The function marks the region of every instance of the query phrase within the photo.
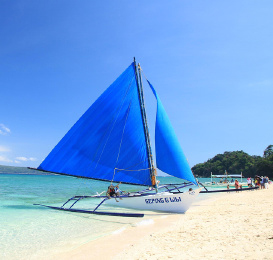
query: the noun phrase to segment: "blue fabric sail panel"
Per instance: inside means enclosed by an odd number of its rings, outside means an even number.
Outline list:
[[[69,131],[46,158],[38,168],[42,170],[82,177],[144,185],[150,185],[151,183],[148,167],[147,151],[139,101],[134,65],[133,62],[122,74],[93,104]]]
[[[163,106],[161,101],[152,85],[148,82],[157,100],[157,106],[156,125],[155,136],[156,158],[157,168],[171,175],[191,182],[197,185],[197,183],[193,175],[189,165],[181,147],[174,131],[167,114]]]

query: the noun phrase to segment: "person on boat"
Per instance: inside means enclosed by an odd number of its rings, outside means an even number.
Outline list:
[[[119,188],[120,183],[116,185],[114,189],[115,191],[116,196],[120,198],[121,200],[123,199],[119,196],[123,193]]]
[[[195,193],[192,188],[189,188],[189,194],[193,194],[191,195],[195,194]]]
[[[106,195],[108,198],[109,199],[112,197],[114,197],[117,203],[118,202],[119,202],[116,197],[118,197],[116,195],[115,188],[112,183],[108,188]]]

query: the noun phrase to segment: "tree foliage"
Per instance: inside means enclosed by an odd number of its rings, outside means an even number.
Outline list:
[[[273,145],[270,145],[265,149],[264,154],[264,158],[267,158],[271,156],[272,154],[273,156]]]
[[[273,154],[269,155],[271,156],[268,156],[262,160],[257,164],[257,173],[260,173],[257,175],[267,176],[272,179],[273,177]]]
[[[251,156],[243,151],[225,152],[222,154],[218,154],[204,163],[196,164],[192,169],[193,173],[197,176],[210,177],[211,172],[214,174],[224,174],[226,170],[230,174],[239,174],[243,173],[243,176],[248,177],[253,177],[256,175],[264,175],[270,177],[268,178],[273,178],[273,146],[271,145],[265,149],[264,153],[264,157],[256,156]]]
[[[8,166],[0,165],[0,175],[1,173],[10,174],[41,174],[41,172],[34,170],[29,169],[25,167],[20,167]]]

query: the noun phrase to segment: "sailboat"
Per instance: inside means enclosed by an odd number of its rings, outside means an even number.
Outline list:
[[[75,196],[71,198],[60,207],[41,205],[49,208],[68,211],[104,215],[135,217],[143,217],[145,214],[135,213],[103,212],[98,209],[103,204],[135,209],[177,213],[186,212],[201,190],[191,170],[179,143],[169,119],[160,99],[151,83],[147,81],[156,99],[157,105],[155,132],[156,168],[155,166],[151,146],[145,106],[142,82],[142,70],[139,64],[134,60],[130,65],[105,91],[90,107],[67,133],[39,166],[37,170],[82,178],[86,178],[111,182],[146,186],[146,189],[136,192],[121,195],[119,201],[100,194],[92,195]],[[185,180],[180,184],[174,184],[158,185],[156,167],[167,174]],[[88,198],[100,199],[100,202],[93,211],[76,209],[75,204],[79,201]],[[197,185],[194,189],[188,187],[192,185]]]
[[[225,169],[225,174],[221,175],[216,175],[211,173],[211,180],[210,182],[206,182],[203,184],[207,187],[213,187],[217,186],[222,187],[220,186],[225,186],[229,185],[229,187],[234,188],[235,186],[235,180],[236,178],[240,178],[240,185],[242,185],[242,187],[248,187],[248,183],[247,182],[243,182],[243,175],[241,171],[241,174],[228,174],[228,173]],[[219,179],[219,181],[216,180]]]

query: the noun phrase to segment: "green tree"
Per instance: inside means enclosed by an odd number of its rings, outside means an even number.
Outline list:
[[[264,158],[266,158],[272,155],[273,155],[273,145],[269,145],[264,151]]]
[[[254,177],[257,172],[257,162],[263,159],[259,156],[251,156],[246,153],[242,151],[235,151],[233,152],[224,152],[224,154],[218,154],[211,159],[204,163],[198,164],[193,167],[192,170],[196,175],[206,177],[210,177],[210,173],[217,174],[224,174],[225,170],[230,174],[239,174],[243,171],[243,175],[248,176]]]
[[[272,179],[273,177],[273,154],[269,156],[258,162],[257,167],[257,175],[263,176],[267,176]]]

